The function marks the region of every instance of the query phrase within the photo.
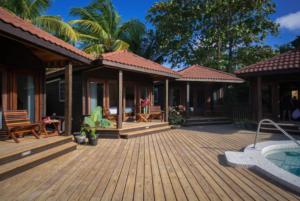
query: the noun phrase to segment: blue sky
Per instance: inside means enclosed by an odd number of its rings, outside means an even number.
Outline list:
[[[281,26],[278,36],[269,36],[264,43],[274,46],[283,44],[288,42],[294,39],[298,35],[300,35],[300,0],[274,0],[277,6],[277,12],[271,16],[272,20],[280,22]],[[112,0],[114,5],[120,14],[122,18],[122,20],[126,21],[132,19],[139,19],[147,24],[145,17],[147,14],[147,10],[158,0]],[[69,11],[72,7],[79,7],[86,6],[91,0],[53,0],[52,7],[48,10],[48,14],[54,15],[58,15],[62,16],[66,20],[70,20]],[[151,26],[150,23],[146,25]]]

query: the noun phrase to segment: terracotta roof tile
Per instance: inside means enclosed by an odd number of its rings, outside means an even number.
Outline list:
[[[142,70],[146,70],[156,72],[165,73],[174,76],[179,77],[179,75],[177,72],[170,69],[152,61],[144,58],[126,50],[122,50],[124,51],[117,51],[109,53],[106,53],[102,54],[101,59],[102,57],[103,61],[108,61],[126,65],[139,68]]]
[[[193,65],[193,66],[188,67],[180,71],[179,72],[182,77],[180,80],[187,80],[204,81],[231,82],[243,82],[243,80],[239,78],[232,74],[210,68],[197,65]]]
[[[78,49],[73,46],[54,36],[40,29],[29,22],[22,19],[10,12],[1,7],[0,8],[0,20],[4,22],[22,30],[22,31],[27,32],[37,37],[53,44],[61,47],[69,51],[78,55],[86,58],[90,60],[94,60],[94,57]]]
[[[287,52],[274,57],[268,60],[259,62],[246,67],[240,69],[234,72],[237,74],[244,74],[258,72],[266,72],[292,69],[296,69],[300,70],[300,49],[296,49],[296,50],[289,51]]]

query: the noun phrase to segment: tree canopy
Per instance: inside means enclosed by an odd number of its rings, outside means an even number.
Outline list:
[[[279,49],[280,53],[283,53],[288,51],[291,50],[298,48],[300,48],[300,36],[297,36],[294,40],[286,44],[279,46]]]
[[[81,48],[88,53],[98,56],[105,52],[109,52],[113,51],[129,49],[135,52],[140,48],[141,41],[142,41],[146,31],[144,24],[137,20],[131,20],[122,24],[120,16],[115,9],[110,0],[93,0],[88,6],[81,8],[74,8],[71,10],[71,14],[76,17],[80,18],[69,22],[74,28],[77,31],[80,43]]]
[[[221,69],[226,68],[228,72],[233,70],[238,49],[242,47],[249,47],[254,44],[258,44],[264,40],[268,34],[276,34],[278,27],[269,17],[275,10],[275,4],[270,0],[257,0],[253,1],[235,0],[193,0],[189,1],[175,0],[168,0],[154,4],[148,12],[147,18],[155,27],[159,34],[157,39],[167,61],[175,65],[183,65],[196,63]]]
[[[51,5],[52,0],[0,0],[0,6],[5,8],[25,20],[27,20],[39,27],[50,33],[54,34],[55,36],[59,37],[64,40],[71,42],[77,41],[77,34],[73,29],[71,25],[63,21],[61,17],[59,16],[43,15],[46,11]]]

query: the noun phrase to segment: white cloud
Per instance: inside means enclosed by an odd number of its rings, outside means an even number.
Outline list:
[[[289,14],[278,18],[276,20],[277,23],[279,23],[281,28],[285,28],[289,30],[300,30],[300,11],[297,11],[299,12]]]

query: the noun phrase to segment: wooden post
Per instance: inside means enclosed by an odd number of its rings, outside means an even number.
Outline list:
[[[65,124],[65,135],[71,135],[72,131],[72,67],[73,69],[71,61],[69,62],[67,66],[65,68],[65,108],[64,112]]]
[[[123,108],[123,71],[121,70],[119,70],[118,79],[118,89],[119,93],[118,100],[118,116],[117,125],[117,129],[121,129],[122,128],[122,124]]]
[[[279,91],[279,86],[278,82],[274,82],[272,85],[272,115],[274,120],[276,120],[280,119],[280,108]]]
[[[165,81],[165,122],[168,122],[169,110],[169,98],[168,100],[169,96],[169,81],[167,78]]]
[[[258,76],[257,79],[257,121],[259,122],[262,118],[262,95],[261,80],[261,76]]]
[[[190,108],[190,84],[188,81],[186,84],[186,113],[187,119],[189,116],[189,114],[190,110],[189,112]]]

